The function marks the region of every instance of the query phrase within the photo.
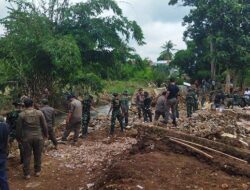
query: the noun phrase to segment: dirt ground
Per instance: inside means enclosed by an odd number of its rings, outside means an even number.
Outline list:
[[[51,150],[45,153],[43,160],[42,176],[38,178],[33,176],[27,181],[22,178],[22,168],[17,158],[10,159],[8,168],[9,174],[10,189],[17,190],[27,189],[46,190],[51,189],[66,190],[83,190],[87,189],[108,190],[135,190],[139,189],[152,190],[170,190],[195,189],[202,190],[216,189],[245,190],[250,189],[250,179],[242,176],[233,176],[219,170],[204,161],[192,156],[174,152],[168,145],[148,145],[148,142],[140,142],[140,144],[146,144],[143,149],[139,148],[134,137],[134,132],[128,131],[124,134],[119,133],[117,127],[117,135],[112,139],[107,139],[107,130],[102,130],[91,133],[88,139],[80,140],[78,146],[73,146],[69,143],[65,145],[60,145],[58,150]],[[90,156],[86,159],[85,151]]]

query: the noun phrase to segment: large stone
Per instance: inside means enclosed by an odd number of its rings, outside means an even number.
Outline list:
[[[41,184],[41,182],[31,182],[27,184],[26,187],[27,188],[36,188],[40,186]]]

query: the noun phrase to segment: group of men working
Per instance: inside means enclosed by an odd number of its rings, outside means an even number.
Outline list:
[[[49,138],[53,143],[56,149],[58,143],[54,133],[55,119],[55,110],[48,105],[48,100],[43,98],[41,107],[34,109],[33,102],[30,98],[26,98],[21,102],[14,102],[15,110],[7,115],[6,124],[2,118],[0,118],[0,182],[2,190],[7,190],[8,188],[7,179],[5,173],[6,168],[7,144],[11,144],[16,138],[20,152],[20,161],[23,165],[23,170],[25,179],[30,179],[30,163],[32,151],[34,155],[34,162],[35,176],[39,177],[41,169],[41,159],[44,141],[44,139]],[[87,137],[90,118],[90,110],[93,109],[93,96],[87,93],[81,103],[74,95],[68,95],[69,106],[69,110],[66,121],[66,128],[63,134],[62,141],[66,141],[71,131],[74,131],[74,135],[73,140],[75,144],[77,141],[82,127],[82,138]],[[179,89],[174,79],[170,79],[170,83],[157,99],[156,103],[154,121],[158,121],[161,115],[163,119],[162,123],[168,124],[170,117],[175,128],[177,124],[176,120],[179,116],[178,107],[178,101]],[[108,115],[108,117],[112,111],[111,122],[110,135],[114,134],[116,119],[118,119],[122,133],[128,124],[129,102],[128,91],[124,91],[121,97],[118,93],[113,93],[113,96],[110,109]],[[141,119],[143,114],[144,122],[152,122],[152,112],[151,108],[152,98],[146,90],[145,93],[141,87],[137,92],[135,102],[137,107],[139,119]],[[192,113],[198,109],[198,96],[195,88],[189,88],[186,96],[187,116],[191,117]],[[201,93],[203,102],[204,105],[206,93]]]
[[[176,127],[177,127],[176,117],[177,118],[179,117],[178,106],[179,87],[176,84],[174,79],[172,77],[170,80],[170,83],[162,93],[161,96],[158,97],[156,104],[155,111],[155,115],[154,120],[157,121],[161,115],[163,118],[163,123],[167,124],[171,114],[172,116],[172,122],[175,128]]]
[[[194,112],[198,110],[199,100],[200,98],[201,107],[204,108],[205,103],[208,98],[210,105],[211,103],[211,109],[221,108],[225,107],[229,108],[233,108],[235,106],[239,106],[243,107],[247,105],[250,105],[250,89],[246,88],[243,95],[241,94],[239,90],[231,88],[229,93],[225,93],[223,90],[223,86],[221,84],[217,86],[215,84],[210,86],[214,87],[213,88],[209,87],[209,83],[203,81],[202,79],[202,84],[200,89],[198,85],[193,85],[188,87],[188,90],[186,96],[187,117],[191,117]]]
[[[0,125],[0,134],[1,138],[0,143],[1,148],[0,150],[0,154],[3,160],[0,164],[0,187],[4,190],[9,190],[8,185],[6,173],[6,160],[8,153],[8,138],[10,134],[9,141],[11,145],[15,138],[16,139],[20,150],[20,160],[23,165],[23,170],[25,179],[30,179],[30,164],[32,151],[34,155],[34,164],[35,176],[38,177],[40,176],[41,166],[41,159],[44,139],[48,137],[48,128],[46,127],[51,124],[46,122],[45,116],[42,111],[33,108],[33,101],[27,97],[23,102],[24,109],[21,111],[22,104],[18,102],[14,102],[15,110],[7,115],[7,123],[1,118]],[[43,110],[46,109],[44,105]]]
[[[178,119],[178,101],[179,89],[176,84],[174,79],[170,79],[170,83],[158,98],[156,104],[154,121],[158,121],[161,115],[163,118],[163,123],[167,124],[171,115],[173,126],[177,127],[176,117]],[[128,124],[128,119],[129,103],[127,91],[125,91],[120,98],[119,93],[114,93],[110,110],[108,116],[112,110],[111,125],[111,129],[110,134],[114,134],[115,122],[117,118],[120,124],[121,129],[122,133],[124,129]],[[137,92],[135,99],[135,103],[137,108],[139,120],[143,117],[144,122],[152,122],[152,111],[151,106],[152,102],[152,98],[147,91],[143,91],[142,87]]]
[[[54,128],[55,124],[55,109],[49,106],[47,99],[42,99],[41,103],[42,103],[41,107],[34,106],[32,99],[26,97],[22,100],[13,103],[16,109],[6,115],[6,123],[3,117],[0,117],[0,184],[1,190],[9,190],[6,175],[6,160],[14,140],[18,141],[18,145],[20,154],[20,161],[23,165],[24,179],[30,179],[30,164],[32,153],[34,154],[34,168],[36,177],[40,177],[41,167],[41,158],[44,145],[44,141],[48,138],[52,141],[56,150],[58,143],[55,134]],[[90,110],[93,98],[91,95],[86,95],[83,101],[83,104],[72,95],[68,95],[69,105],[69,111],[66,123],[66,129],[63,134],[62,141],[66,141],[70,131],[74,130],[74,142],[77,142],[82,122],[83,126],[82,135],[86,136],[88,132],[88,125],[90,118]]]

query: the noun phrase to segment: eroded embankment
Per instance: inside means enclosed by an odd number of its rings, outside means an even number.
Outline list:
[[[137,124],[138,135],[137,138],[138,142],[130,151],[129,153],[120,157],[113,161],[113,164],[107,169],[105,173],[100,176],[94,188],[99,190],[104,189],[112,190],[115,189],[123,190],[132,189],[179,189],[248,189],[250,186],[250,169],[249,164],[243,161],[199,148],[199,149],[212,157],[211,158],[198,152],[170,140],[170,136],[178,136],[190,141],[187,137],[188,135],[184,134],[184,138],[178,133],[174,131],[165,129],[158,127],[150,127],[145,125]],[[248,151],[239,149],[233,149],[233,152],[237,152],[238,155],[244,156],[249,154]]]

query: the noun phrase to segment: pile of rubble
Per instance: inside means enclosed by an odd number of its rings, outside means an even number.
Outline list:
[[[121,137],[114,141],[115,142],[110,142],[110,139],[103,139],[103,141],[87,141],[89,140],[83,141],[83,142],[79,147],[75,146],[66,146],[62,149],[50,151],[47,154],[50,156],[62,161],[60,167],[65,168],[65,167],[70,169],[81,168],[85,167],[88,171],[92,171],[95,168],[103,164],[107,165],[108,166],[110,164],[113,157],[120,154],[129,149],[133,146],[132,145],[137,143],[136,139],[128,137]]]
[[[236,109],[234,110],[224,110],[223,112],[208,110],[200,110],[193,114],[192,118],[180,119],[180,130],[186,133],[193,134],[197,136],[225,142],[239,147],[248,147],[250,143],[250,121],[246,118],[241,118],[240,115],[245,115],[249,113],[249,120],[250,118],[250,112],[244,111],[241,109]]]

